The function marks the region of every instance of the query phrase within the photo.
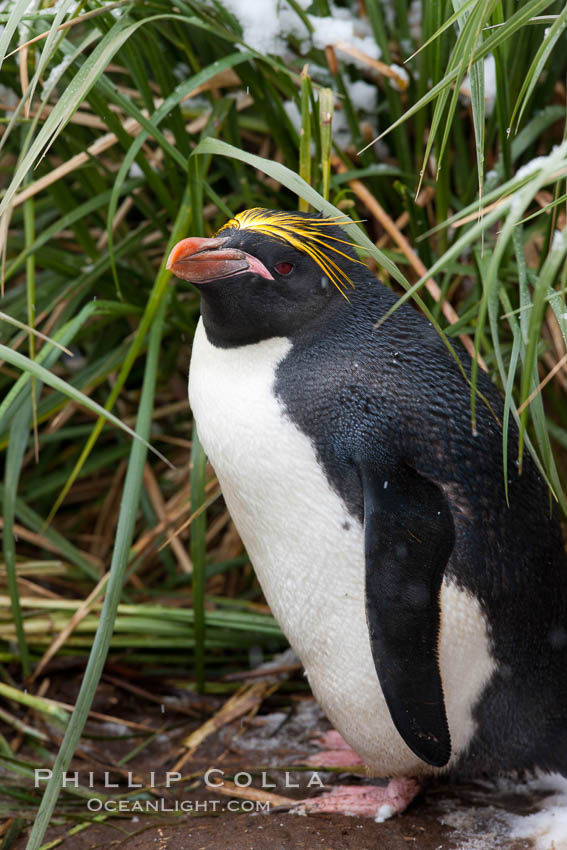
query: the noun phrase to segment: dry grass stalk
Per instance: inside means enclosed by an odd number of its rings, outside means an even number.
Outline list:
[[[194,754],[197,749],[208,737],[233,720],[252,711],[256,713],[263,701],[279,687],[279,683],[267,682],[256,682],[238,689],[227,701],[216,714],[211,717],[200,727],[182,741],[187,750],[176,763],[173,770],[178,772]]]
[[[147,462],[144,469],[143,478],[145,487],[151,502],[160,521],[170,522],[162,495],[152,470]],[[193,565],[184,545],[177,537],[171,538],[171,546],[181,570],[187,574],[193,573]]]
[[[223,783],[215,787],[215,792],[228,796],[270,804],[275,807],[283,807],[290,808],[296,805],[298,801],[292,798],[251,787],[240,787],[233,783],[227,780],[223,780]]]
[[[96,158],[118,142],[118,137],[113,133],[107,133],[88,147],[86,151],[76,155],[47,174],[35,181],[19,193],[14,196],[13,205],[18,206],[26,200],[34,196],[50,185],[88,162],[92,158]],[[135,136],[141,131],[141,126],[136,119],[131,118],[123,123],[123,130],[130,135]]]
[[[555,364],[551,370],[539,384],[518,408],[518,413],[520,416],[523,411],[543,389],[549,382],[563,367],[567,362],[567,351]]]
[[[53,658],[57,651],[61,648],[80,622],[88,615],[94,602],[98,600],[101,593],[108,580],[109,574],[105,573],[101,578],[95,587],[88,596],[81,604],[69,621],[45,652],[31,677],[32,682],[39,676],[49,661]]]
[[[345,53],[363,63],[381,75],[393,80],[402,92],[408,89],[408,82],[407,78],[399,73],[396,69],[385,63],[371,57],[357,48],[345,42],[337,42],[332,46],[339,51]]]
[[[24,540],[41,549],[60,555],[62,554],[57,545],[43,535],[31,531],[19,524],[14,524],[14,532],[17,538]],[[103,570],[103,563],[97,558],[89,553],[82,551],[81,556],[88,560],[99,570]],[[0,516],[0,529],[3,529],[3,520]]]

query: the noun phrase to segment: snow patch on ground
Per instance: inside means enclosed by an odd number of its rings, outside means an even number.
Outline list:
[[[340,111],[334,110],[332,127],[333,133],[333,139],[338,146],[343,149],[349,145],[352,141],[352,134],[348,120],[344,111]]]
[[[309,750],[317,749],[310,738],[315,732],[324,730],[327,725],[324,714],[315,700],[307,699],[298,703],[291,714],[282,712],[275,712],[257,717],[262,725],[247,729],[245,734],[238,738],[238,747],[244,750],[253,750],[261,752],[267,757],[276,754],[283,750],[295,754],[302,749]]]
[[[548,795],[543,798],[539,804],[539,811],[525,816],[512,816],[510,825],[512,837],[531,839],[535,844],[536,850],[567,850],[567,778],[557,774],[550,774],[528,782],[527,785],[532,793],[544,793]]]
[[[458,842],[459,850],[487,850],[488,845],[493,850],[498,850],[509,846],[510,833],[506,823],[507,813],[490,806],[480,809],[475,807],[457,808],[456,801],[444,801],[449,811],[439,819],[442,824],[452,827],[455,831],[455,838]],[[490,846],[486,842],[490,840]]]
[[[440,800],[440,806],[446,811],[439,817],[440,822],[453,828],[459,850],[484,850],[489,846],[495,850],[509,848],[512,841],[523,840],[532,842],[535,850],[567,850],[567,779],[556,773],[522,781],[507,779],[477,784],[473,791],[466,791],[467,800],[462,803],[452,799]]]

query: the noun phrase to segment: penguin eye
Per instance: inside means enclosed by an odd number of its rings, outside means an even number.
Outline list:
[[[284,261],[277,264],[273,267],[276,272],[281,275],[286,276],[290,274],[293,269],[293,265],[288,262]]]

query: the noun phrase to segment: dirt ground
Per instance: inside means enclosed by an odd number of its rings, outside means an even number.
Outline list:
[[[84,832],[66,838],[60,846],[80,850],[98,850],[116,848],[123,850],[292,850],[317,850],[406,850],[413,847],[422,850],[489,850],[504,848],[508,850],[523,850],[534,846],[531,841],[507,839],[492,818],[488,801],[482,802],[464,790],[457,794],[446,790],[433,794],[428,794],[414,804],[406,814],[380,824],[370,820],[336,815],[311,815],[303,817],[281,813],[255,815],[227,811],[227,799],[208,794],[207,800],[218,800],[219,807],[215,815],[204,814],[186,815],[161,819],[145,818],[143,823],[132,817],[117,820],[110,824],[94,825]],[[448,812],[459,813],[465,811],[468,824],[465,830],[442,822]],[[55,828],[49,830],[47,838],[52,840],[65,834],[67,829]],[[24,849],[26,841],[20,841],[13,846]],[[197,801],[201,794],[192,798]]]
[[[416,799],[405,814],[381,823],[356,817],[316,814],[302,816],[283,809],[269,795],[299,799],[319,793],[321,785],[369,782],[365,775],[346,775],[301,767],[303,760],[318,749],[312,736],[330,727],[314,700],[307,695],[275,693],[262,700],[259,710],[206,728],[203,736],[203,720],[225,710],[226,698],[210,698],[204,717],[189,717],[194,709],[193,698],[179,697],[184,714],[156,701],[148,702],[118,687],[108,676],[99,689],[95,710],[133,721],[158,733],[137,752],[143,732],[119,723],[90,721],[72,768],[83,788],[82,797],[64,792],[59,799],[56,818],[43,841],[66,850],[94,850],[100,848],[135,850],[287,850],[293,848],[332,850],[403,850],[414,847],[425,850],[517,850],[536,846],[530,838],[513,838],[515,824],[539,808],[543,793],[517,783],[482,784],[457,786],[431,785]],[[174,764],[186,750],[181,741],[198,728],[201,742],[174,777]],[[59,699],[73,701],[77,680],[66,678],[57,683]],[[16,850],[25,850],[27,830],[9,845]],[[25,818],[25,809],[18,809],[13,815]],[[208,786],[204,774],[212,768]],[[90,824],[76,826],[87,818]],[[167,771],[172,774],[167,788]]]
[[[465,847],[457,831],[440,823],[436,816],[436,808],[425,801],[414,806],[412,813],[382,824],[334,815],[316,815],[302,818],[289,815],[274,815],[258,816],[220,813],[217,817],[203,816],[179,819],[178,823],[153,821],[142,826],[138,823],[121,822],[113,826],[92,826],[88,831],[74,836],[63,844],[77,850],[97,850],[104,848],[120,848],[124,850],[292,850],[316,850],[405,850],[412,847],[427,850],[451,850]],[[504,843],[487,831],[474,846],[488,850],[505,847],[509,850],[521,850],[534,846],[528,841],[511,841]],[[59,834],[59,830],[50,830],[49,838],[53,839]],[[20,842],[15,847],[25,847],[25,842]],[[473,846],[467,837],[467,847]]]

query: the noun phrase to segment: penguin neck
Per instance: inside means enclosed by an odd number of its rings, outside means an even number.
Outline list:
[[[289,304],[285,308],[272,309],[268,301],[263,310],[251,310],[245,301],[215,291],[209,286],[206,293],[201,292],[201,314],[207,338],[211,344],[218,348],[234,348],[251,345],[275,338],[287,338],[293,346],[298,340],[323,332],[325,327],[332,326],[346,310],[352,309],[350,303],[340,296],[321,302],[318,310],[302,309],[303,305]]]

